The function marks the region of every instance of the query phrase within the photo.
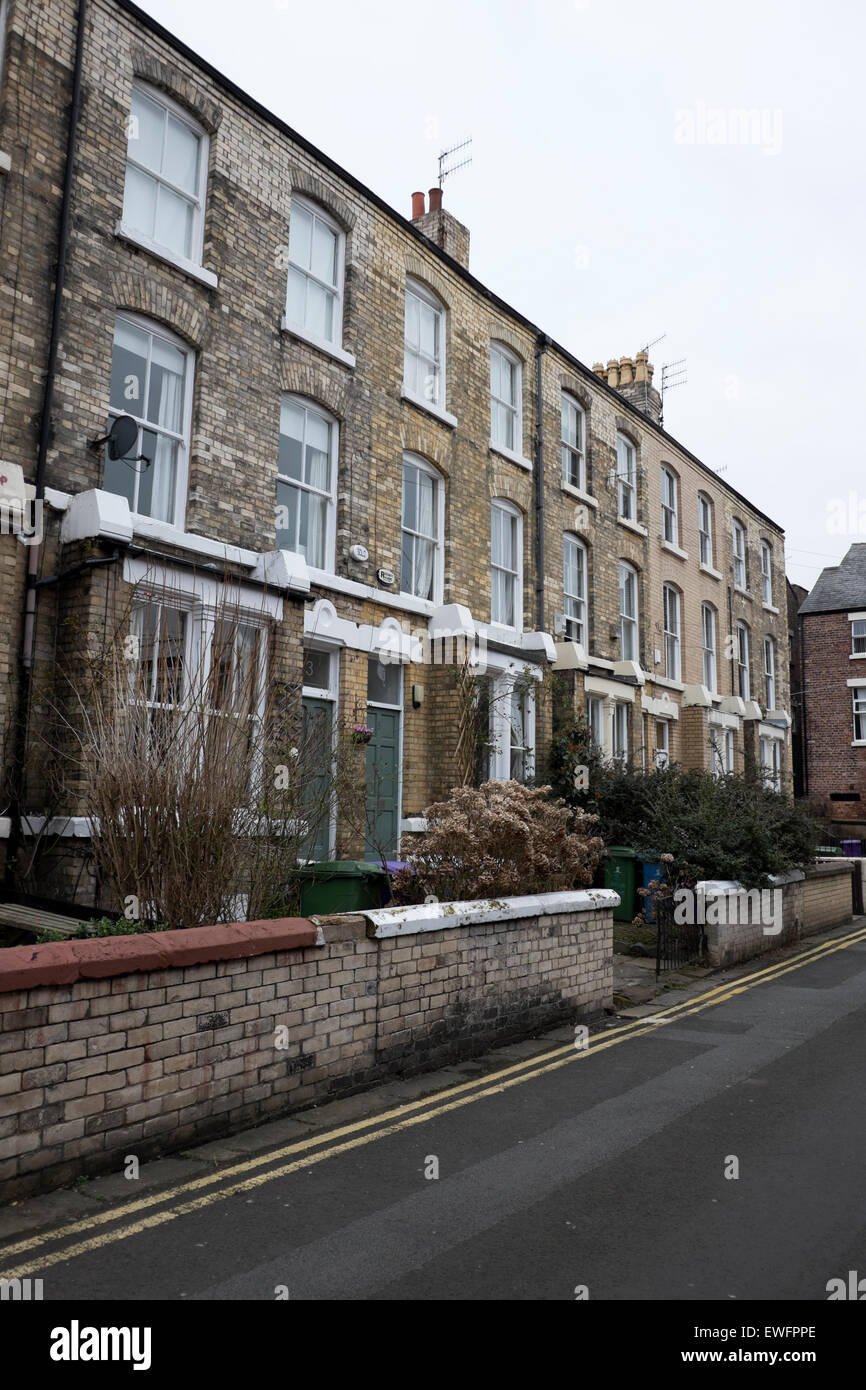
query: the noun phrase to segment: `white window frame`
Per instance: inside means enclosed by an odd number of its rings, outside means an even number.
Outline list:
[[[866,742],[866,685],[860,684],[852,687],[853,737],[853,742],[858,744]]]
[[[637,521],[637,450],[633,441],[620,431],[617,435],[617,453],[616,464],[618,516],[633,522]]]
[[[516,748],[522,749],[524,760],[523,781],[528,782],[534,774],[535,754],[535,683],[511,671],[499,672],[489,671],[488,681],[489,703],[488,736],[488,781],[511,781],[512,752]],[[511,718],[512,698],[517,688],[523,698],[523,745],[512,743],[513,729]]]
[[[665,719],[655,719],[655,744],[653,755],[655,766],[661,770],[670,765],[670,721]]]
[[[713,504],[710,498],[704,493],[698,493],[698,500],[699,556],[700,563],[707,568],[713,568]]]
[[[303,492],[312,492],[316,495],[327,497],[323,566],[313,565],[309,558],[306,562],[310,568],[333,574],[335,570],[336,510],[337,477],[339,456],[340,424],[336,417],[317,401],[293,393],[283,392],[280,397],[280,415],[284,402],[289,402],[308,412],[316,413],[327,422],[330,428],[330,490],[327,494],[311,487],[299,480],[290,478],[277,472],[275,483],[279,482]],[[275,500],[275,513],[279,504]]]
[[[772,577],[772,549],[768,542],[762,539],[760,543],[760,561],[761,569],[762,601],[765,606],[772,606],[773,600]]]
[[[561,425],[560,439],[561,445],[562,478],[565,483],[583,492],[587,490],[586,453],[586,421],[584,408],[570,392],[562,391],[561,396],[560,421]],[[566,439],[565,420],[567,411],[574,411],[576,423],[576,444]]]
[[[764,672],[767,706],[767,710],[776,710],[776,677],[775,644],[772,636],[765,636],[763,642]]]
[[[430,601],[437,604],[442,604],[444,585],[444,538],[445,494],[444,479],[437,469],[421,456],[410,452],[403,452],[401,469],[401,552],[400,575],[401,593],[414,594],[413,590],[403,588],[402,557],[402,540],[404,533],[417,537],[422,533],[410,531],[403,523],[403,509],[405,494],[405,467],[412,467],[432,478],[435,487],[434,500],[434,525],[435,533],[432,538],[434,545],[434,555],[432,589]]]
[[[523,517],[518,507],[506,499],[494,498],[491,503],[490,575],[491,579],[491,625],[510,631],[522,631],[523,627]],[[493,556],[493,539],[492,535],[493,515],[495,511],[501,512],[516,522],[514,539],[516,571],[509,571],[500,566],[494,565]],[[513,605],[515,620],[514,624],[508,624],[495,616],[494,605],[496,591],[493,581],[493,571],[510,574],[513,587]]]
[[[490,345],[490,445],[494,449],[522,457],[523,453],[523,423],[522,414],[523,364],[520,358],[503,343],[495,339]],[[496,354],[513,368],[514,398],[511,402],[493,394],[493,374],[494,358]],[[501,406],[511,413],[514,439],[511,444],[497,437],[497,406]]]
[[[164,92],[143,81],[135,80],[132,91],[138,91],[148,100],[188,127],[199,142],[199,173],[197,192],[193,195],[175,185],[160,172],[156,171],[130,155],[132,141],[128,138],[125,165],[124,190],[124,204],[125,196],[126,170],[130,164],[157,183],[158,189],[164,186],[193,207],[190,257],[156,240],[154,235],[122,219],[119,229],[158,254],[167,257],[182,267],[187,266],[202,270],[205,218],[209,163],[209,135],[197,120],[181,105]],[[128,120],[132,121],[131,106]]]
[[[624,765],[629,761],[629,738],[628,719],[630,706],[629,702],[614,700],[612,714],[612,759]]]
[[[586,717],[591,739],[599,753],[603,753],[604,747],[604,724],[605,710],[603,697],[589,694],[586,698]]]
[[[682,597],[680,591],[673,584],[663,584],[664,641],[665,649],[665,670],[667,678],[678,681],[682,680]]]
[[[716,778],[735,771],[734,738],[733,730],[722,727],[710,725],[711,773]]]
[[[288,266],[287,271],[284,327],[289,331],[326,350],[342,349],[345,282],[346,232],[333,216],[320,204],[301,195],[292,194],[292,208],[301,207],[314,218],[328,227],[336,235],[336,273],[335,284],[330,285],[320,279],[310,270],[291,261],[291,209],[287,253]],[[309,328],[306,323],[300,323],[289,317],[289,282],[292,269],[304,276],[306,282],[312,281],[329,294],[333,295],[332,338],[323,338]]]
[[[108,416],[109,422],[123,414],[130,415],[139,426],[139,443],[134,446],[140,452],[141,434],[145,430],[168,437],[177,444],[177,462],[174,497],[171,515],[167,518],[150,518],[183,529],[185,522],[185,503],[187,499],[192,426],[192,416],[196,355],[193,349],[173,332],[160,323],[145,317],[124,311],[116,313],[112,333],[112,359],[109,371],[112,369],[116,326],[120,319],[153,336],[161,338],[183,354],[185,360],[182,414],[182,428],[180,434],[150,422],[128,406],[121,410],[109,405]],[[137,408],[146,408],[152,351],[149,347],[145,380],[140,401],[133,403]],[[148,516],[139,512],[131,504],[130,510],[134,516]],[[138,481],[134,489],[134,501],[137,501]],[[140,466],[135,466],[140,475]]]
[[[339,704],[339,649],[329,648],[305,636],[302,649],[302,661],[307,650],[314,651],[326,657],[328,664],[328,683],[324,686],[319,686],[308,683],[305,678],[302,687],[302,698],[313,699],[331,703],[332,719],[332,768],[338,750],[339,734],[338,720]],[[336,840],[337,818],[337,806],[336,789],[332,794],[328,828],[328,855],[334,854]]]
[[[762,779],[765,786],[776,791],[781,791],[781,739],[762,736],[759,739],[759,755]]]
[[[866,619],[851,619],[852,639],[851,656],[866,656]]]
[[[566,624],[565,636],[567,640],[579,643],[588,650],[588,558],[586,544],[576,536],[566,532],[563,536],[563,601]],[[576,566],[578,574],[578,589],[582,589],[582,593],[572,593],[566,586],[566,577],[568,573],[566,557],[571,549],[577,557]]]
[[[408,277],[406,281],[404,301],[404,365],[403,392],[409,399],[423,405],[445,412],[447,403],[446,344],[447,319],[445,306],[433,291],[421,281]],[[420,351],[420,341],[418,348],[410,347],[406,334],[406,308],[411,297],[423,306],[433,311],[436,317],[437,356],[432,361],[433,371],[425,374],[425,388],[420,394],[410,387],[406,379],[406,356],[411,355],[422,363],[431,361]],[[426,383],[432,378],[435,385],[434,393],[427,394]]]
[[[661,465],[661,474],[662,537],[665,542],[674,545],[679,545],[679,492],[677,475],[666,465]]]
[[[747,557],[746,534],[743,524],[735,519],[732,522],[732,558],[734,586],[743,591],[747,591]]]
[[[737,636],[737,690],[740,698],[748,702],[751,698],[750,657],[749,629],[747,624],[742,621],[738,621],[736,630]]]
[[[638,573],[635,567],[628,561],[620,560],[618,568],[619,615],[618,640],[620,659],[624,661],[637,661],[639,657],[639,608]],[[633,613],[627,612],[624,603],[629,587],[629,578],[632,582],[633,601]],[[626,642],[627,631],[630,638]]]
[[[712,604],[704,602],[701,607],[702,650],[703,662],[702,674],[705,687],[713,694],[717,691],[716,615],[716,610]]]

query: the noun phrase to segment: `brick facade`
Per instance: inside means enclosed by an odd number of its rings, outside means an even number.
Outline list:
[[[130,545],[148,554],[155,575],[222,563],[237,578],[252,575],[276,545],[275,499],[281,397],[292,394],[325,410],[339,432],[333,507],[333,553],[322,570],[297,562],[298,583],[282,587],[283,619],[272,641],[274,670],[300,673],[302,634],[333,653],[338,718],[349,723],[365,716],[367,662],[388,619],[409,631],[438,631],[455,604],[466,614],[500,692],[527,670],[536,696],[527,706],[527,736],[542,766],[552,727],[550,670],[572,670],[574,708],[584,710],[590,680],[605,684],[605,751],[618,698],[628,704],[629,750],[636,762],[651,765],[660,721],[668,726],[670,758],[705,767],[710,763],[709,719],[720,710],[734,725],[737,767],[757,754],[759,731],[782,742],[782,784],[790,785],[786,711],[790,705],[781,530],[660,428],[658,393],[636,381],[646,363],[590,370],[470,276],[468,231],[448,211],[432,209],[409,222],[197,58],[126,0],[92,0],[84,38],[83,87],[50,449],[40,576],[47,579],[85,559],[120,554],[116,564],[38,590],[34,686],[47,681],[64,642],[103,640],[111,606],[128,602]],[[0,358],[8,367],[0,452],[33,482],[47,358],[75,37],[74,0],[11,0],[0,117],[11,169],[0,175],[4,288]],[[185,479],[173,526],[131,514],[119,539],[100,503],[95,522],[65,541],[78,500],[104,484],[105,452],[86,447],[107,428],[114,322],[120,312],[168,329],[189,353],[194,378]],[[193,120],[208,150],[201,264],[180,264],[122,228],[130,107],[135,83],[157,91]],[[403,671],[401,826],[460,780],[460,708],[455,667],[413,663]],[[345,267],[341,338],[330,348],[284,325],[291,207],[298,198],[322,212],[340,234]],[[441,591],[431,600],[401,594],[401,477],[406,452],[433,466],[444,498]],[[420,282],[442,307],[445,396],[436,411],[403,396],[403,323],[407,279]],[[513,631],[491,627],[491,502],[505,498],[522,518],[522,616]],[[23,546],[1,535],[0,714],[11,718],[23,591]],[[511,451],[491,447],[490,342],[499,342],[521,369],[520,433]],[[588,632],[580,650],[562,633],[564,532],[584,541],[588,558]],[[562,483],[559,412],[563,390],[586,412],[586,492]],[[625,559],[639,574],[638,669],[618,661],[619,563]],[[636,524],[617,520],[617,434],[631,440],[638,458]],[[681,593],[682,677],[664,675],[663,585]],[[86,815],[86,787],[71,787],[65,805],[50,804],[33,758],[24,809],[49,815]],[[727,639],[738,619],[749,625],[753,703],[739,703]],[[661,465],[679,479],[679,537],[673,549],[661,541]],[[701,602],[716,609],[717,689],[703,689]],[[698,491],[713,503],[713,567],[700,567],[697,527]],[[746,529],[748,592],[734,589],[730,529],[735,516]],[[768,712],[762,665],[763,639],[776,641],[776,709]],[[773,605],[762,603],[758,553],[762,538],[773,548]],[[364,835],[339,825],[333,852],[361,852]],[[538,516],[543,517],[544,572],[538,574]],[[366,796],[360,759],[357,796]]]

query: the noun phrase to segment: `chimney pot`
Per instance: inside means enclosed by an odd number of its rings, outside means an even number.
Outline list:
[[[412,192],[411,198],[412,202],[412,220],[415,220],[425,214],[425,194],[421,191]]]
[[[619,362],[615,359],[609,359],[606,370],[608,383],[611,387],[616,388],[619,382]]]
[[[633,372],[634,364],[632,359],[627,357],[622,357],[619,363],[621,374],[620,385],[627,385],[631,384],[633,379]]]
[[[442,207],[442,190],[439,186],[429,189],[429,208],[430,212],[440,211]]]

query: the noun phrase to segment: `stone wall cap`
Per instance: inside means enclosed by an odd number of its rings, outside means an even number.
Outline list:
[[[411,935],[426,931],[436,931],[465,926],[530,917],[546,917],[569,913],[613,910],[620,902],[620,896],[612,890],[595,888],[529,895],[450,902],[427,903],[414,906],[379,909],[363,913],[368,925],[368,935],[379,938]]]
[[[222,959],[236,959],[317,945],[317,927],[305,918],[281,919],[212,925],[198,928],[12,947],[0,952],[0,993],[23,990],[46,985],[67,985],[83,979],[98,979],[131,973],[172,969]]]

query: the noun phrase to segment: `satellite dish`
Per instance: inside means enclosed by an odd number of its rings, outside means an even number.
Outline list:
[[[127,415],[121,415],[114,419],[110,427],[107,439],[109,456],[113,461],[122,458],[128,454],[137,441],[138,435],[138,426],[135,420]]]
[[[88,446],[93,449],[98,448],[107,443],[110,460],[124,459],[137,441],[138,435],[138,426],[135,420],[127,415],[120,415],[112,421],[107,434],[99,438],[88,441]]]

